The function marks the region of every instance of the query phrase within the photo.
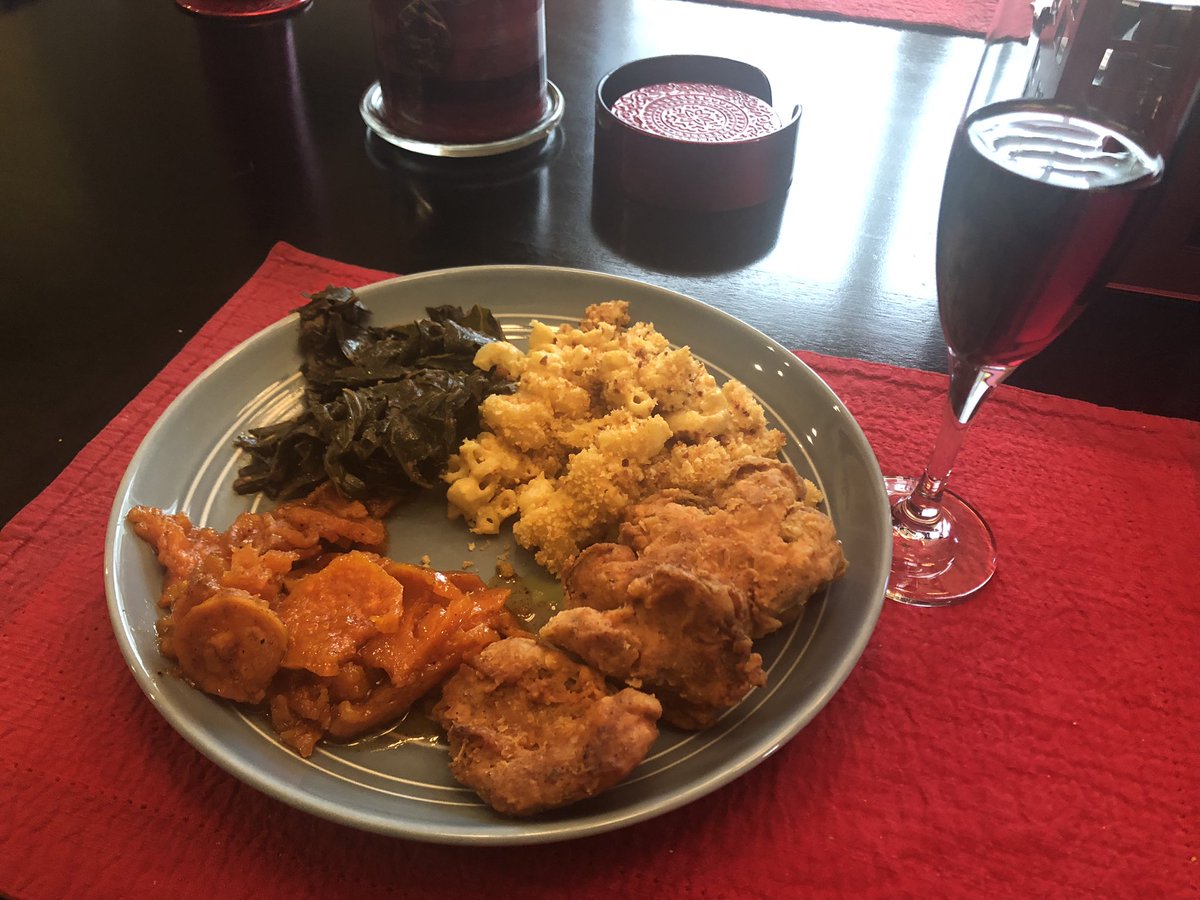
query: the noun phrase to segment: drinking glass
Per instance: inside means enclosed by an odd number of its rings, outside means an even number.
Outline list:
[[[945,176],[937,230],[936,273],[939,314],[950,358],[948,402],[932,454],[920,477],[894,476],[885,479],[893,514],[894,552],[887,597],[914,606],[943,606],[968,598],[987,583],[996,569],[995,543],[989,526],[968,502],[945,488],[967,428],[982,402],[1016,367],[1046,347],[1076,318],[1090,291],[1105,281],[1138,217],[1133,212],[1153,195],[1196,100],[1200,76],[1200,0],[1055,0],[1038,11],[1032,36],[1023,43],[996,29],[987,36],[982,59],[952,145]]]
[[[301,10],[309,5],[313,0],[176,0],[176,5],[192,14],[205,17],[250,20]]]
[[[436,156],[464,157],[496,155],[523,147],[545,138],[557,125],[562,115],[562,95],[547,78],[544,0],[369,0],[379,80],[364,93],[359,109],[366,123],[381,138],[408,151]]]

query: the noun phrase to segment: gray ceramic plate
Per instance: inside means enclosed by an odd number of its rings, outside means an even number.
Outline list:
[[[598,798],[528,820],[509,820],[496,815],[449,777],[445,746],[432,741],[403,741],[396,732],[349,746],[325,745],[305,761],[279,744],[262,716],[198,692],[173,675],[156,647],[154,625],[162,575],[151,551],[123,521],[131,506],[145,504],[187,513],[193,522],[222,528],[255,503],[230,488],[239,460],[231,441],[240,430],[288,415],[299,402],[295,315],[266,329],[222,357],[175,400],[138,448],[115,498],[107,535],[106,584],[111,617],[119,645],[137,681],[169,723],[213,762],[265,793],[313,814],[366,830],[433,842],[503,844],[544,842],[603,832],[661,814],[715,790],[755,766],[809,722],[837,690],[858,660],[879,616],[890,558],[890,527],[879,467],[859,427],[830,388],[783,347],[748,326],[696,300],[632,280],[576,270],[525,266],[486,266],[431,272],[370,285],[358,292],[379,325],[421,318],[427,305],[489,305],[513,340],[520,344],[533,317],[550,324],[578,321],[589,302],[626,298],[635,319],[652,321],[671,342],[689,345],[719,379],[738,377],[757,394],[773,423],[788,434],[787,458],[822,487],[851,564],[846,576],[809,604],[800,622],[759,642],[769,681],[702,734],[665,730],[642,765],[624,782]],[[390,523],[392,557],[415,562],[427,553],[437,567],[458,568],[468,559],[487,577],[498,553],[511,546],[508,537],[478,540],[446,517],[443,499],[398,513]],[[513,562],[533,581],[540,576],[524,554],[512,553]]]

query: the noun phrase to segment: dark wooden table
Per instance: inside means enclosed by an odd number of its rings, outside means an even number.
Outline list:
[[[533,263],[587,268],[651,281],[723,308],[791,347],[940,371],[945,362],[934,295],[932,248],[944,158],[981,47],[979,39],[668,0],[547,0],[549,71],[566,98],[565,120],[554,141],[535,158],[419,168],[366,133],[357,103],[375,74],[365,2],[318,0],[300,15],[249,26],[190,18],[168,0],[9,0],[0,7],[0,286],[3,305],[0,428],[5,474],[0,491],[0,522],[6,521],[43,488],[250,275],[276,240],[353,263],[404,273],[468,264]],[[682,51],[726,55],[760,65],[774,81],[779,101],[804,105],[794,180],[786,202],[750,215],[654,222],[592,197],[592,98],[598,78],[634,58]],[[1016,373],[1010,383],[1120,407],[1200,419],[1200,303],[1106,290],[1058,343]]]

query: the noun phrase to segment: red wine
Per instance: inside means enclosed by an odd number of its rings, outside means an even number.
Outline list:
[[[1085,118],[1066,107],[1032,101],[1011,101],[988,106],[964,120],[955,137],[945,177],[937,238],[937,283],[941,321],[949,348],[959,357],[974,365],[1016,365],[1039,352],[1064,330],[1078,315],[1090,286],[1107,275],[1125,223],[1140,190],[1160,180],[1163,166],[1161,158],[1112,126]]]

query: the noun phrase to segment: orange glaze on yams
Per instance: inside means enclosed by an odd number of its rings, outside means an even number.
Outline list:
[[[281,739],[306,757],[322,737],[349,739],[401,719],[415,702],[452,673],[466,656],[519,627],[505,607],[509,591],[490,588],[470,573],[444,573],[391,561],[376,552],[387,541],[380,510],[344,498],[325,487],[303,500],[285,504],[269,512],[241,514],[226,533],[192,526],[187,517],[141,506],[128,513],[135,532],[154,546],[166,571],[160,603],[159,644],[164,655],[177,661],[183,676],[202,690],[234,701],[264,705]]]

